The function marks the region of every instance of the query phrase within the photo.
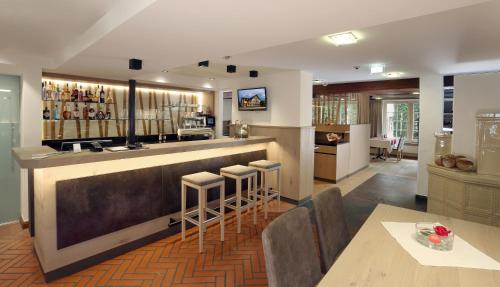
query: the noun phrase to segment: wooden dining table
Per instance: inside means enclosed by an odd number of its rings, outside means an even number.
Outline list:
[[[385,221],[402,222],[438,222],[451,228],[457,235],[488,256],[500,263],[500,228],[433,214],[396,207],[383,204],[379,204],[334,264],[325,275],[318,285],[319,287],[350,286],[382,286],[387,287],[396,286],[400,287],[421,286],[431,287],[468,286],[479,287],[500,286],[500,271],[468,268],[427,266],[421,265],[389,234],[381,223]]]

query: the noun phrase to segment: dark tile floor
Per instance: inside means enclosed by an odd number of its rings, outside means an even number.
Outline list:
[[[382,203],[415,210],[426,211],[426,201],[415,197],[417,187],[417,183],[415,179],[405,177],[382,174],[377,174],[344,196],[344,205],[348,226],[353,236],[360,228],[375,208],[378,203]]]

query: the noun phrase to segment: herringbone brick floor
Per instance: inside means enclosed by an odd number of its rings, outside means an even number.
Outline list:
[[[17,224],[0,227],[0,286],[187,286],[267,286],[264,257],[262,248],[261,233],[268,223],[278,216],[282,211],[292,208],[291,204],[281,203],[281,210],[277,210],[276,202],[272,202],[273,207],[267,220],[264,220],[263,211],[259,209],[257,225],[253,225],[251,216],[244,214],[242,224],[242,232],[237,235],[234,214],[227,213],[225,242],[220,241],[220,230],[217,224],[208,228],[204,243],[205,253],[198,253],[198,241],[197,228],[189,229],[186,241],[182,242],[180,234],[172,236],[137,249],[72,275],[47,284],[44,281],[34,253],[31,239],[26,230],[21,230]]]

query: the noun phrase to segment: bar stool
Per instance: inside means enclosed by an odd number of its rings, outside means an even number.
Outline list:
[[[201,172],[182,176],[181,185],[181,207],[182,229],[182,241],[185,241],[186,224],[186,220],[199,227],[199,252],[203,252],[203,234],[206,229],[206,225],[212,221],[219,220],[221,232],[221,241],[224,241],[224,217],[225,183],[225,178],[219,175],[207,172]],[[207,207],[207,190],[215,187],[220,187],[220,210],[219,212]],[[195,188],[198,192],[198,209],[186,213],[186,197],[187,187]],[[213,218],[206,220],[206,212],[215,216]],[[194,218],[198,216],[198,220]]]
[[[230,198],[226,199],[225,206],[231,209],[236,211],[237,221],[237,233],[241,233],[241,211],[246,210],[253,207],[253,221],[256,225],[256,198],[254,195],[253,200],[249,199],[252,194],[257,193],[257,170],[253,168],[241,165],[234,165],[227,167],[221,168],[220,172],[221,176],[231,178],[236,180],[236,195]],[[242,194],[242,179],[248,179],[248,196],[243,198]],[[242,207],[241,203],[243,201],[247,204]]]
[[[249,166],[254,168],[259,171],[261,176],[260,191],[261,195],[257,193],[257,197],[260,198],[264,205],[264,218],[267,219],[268,217],[268,201],[273,198],[277,197],[278,201],[278,207],[280,207],[281,178],[281,163],[277,162],[265,160],[258,160],[258,161],[249,162]],[[277,190],[270,190],[269,185],[270,176],[272,171],[276,171],[277,175]]]

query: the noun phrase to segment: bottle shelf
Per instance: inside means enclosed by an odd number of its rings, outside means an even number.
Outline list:
[[[41,100],[44,102],[65,103],[76,103],[93,104],[114,104],[113,102],[109,102],[105,103],[90,101],[81,101],[59,100]]]
[[[86,121],[87,119],[77,119],[71,118],[73,119],[43,119],[43,121],[58,121],[62,120],[67,121],[74,121],[79,120]],[[172,119],[137,119],[136,117],[136,121],[143,121],[141,120],[148,121],[172,121]],[[113,121],[120,120],[120,121],[127,120],[128,122],[128,119],[101,119],[103,120],[95,119],[88,119],[90,121]]]

